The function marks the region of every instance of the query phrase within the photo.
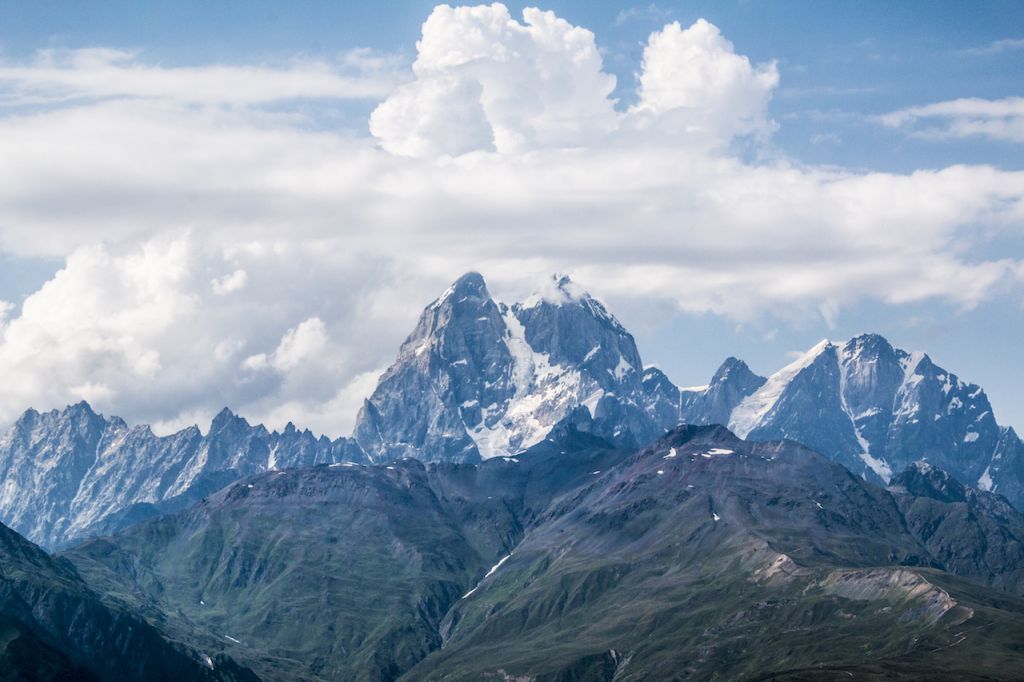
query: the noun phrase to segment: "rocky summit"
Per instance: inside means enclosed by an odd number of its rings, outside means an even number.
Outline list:
[[[396,362],[388,369],[358,415],[355,438],[372,461],[385,461],[410,456],[425,460],[475,461],[520,452],[539,442],[552,427],[578,406],[587,407],[598,433],[616,443],[631,446],[649,441],[677,422],[677,414],[669,414],[665,425],[657,417],[660,413],[645,385],[643,367],[634,339],[605,307],[566,276],[554,276],[547,285],[524,301],[507,305],[493,300],[480,274],[466,273],[424,311],[414,331],[402,345]]]

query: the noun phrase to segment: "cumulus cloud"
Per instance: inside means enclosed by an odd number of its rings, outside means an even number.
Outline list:
[[[547,12],[525,8],[522,23],[513,19],[504,5],[453,8],[439,5],[425,22],[413,70],[417,79],[393,92],[373,113],[369,127],[385,149],[397,154],[425,158],[462,154],[476,150],[520,153],[536,149],[580,147],[612,143],[631,144],[652,139],[651,130],[641,139],[629,132],[656,128],[659,144],[669,135],[692,143],[720,145],[742,135],[770,133],[774,125],[766,116],[766,107],[780,79],[775,63],[752,65],[713,25],[702,19],[684,30],[677,21],[649,35],[639,76],[639,103],[626,112],[617,112],[611,95],[616,79],[605,72],[594,35]]]
[[[489,6],[465,7],[437,6],[424,24],[413,69],[417,80],[397,90],[372,113],[370,128],[385,149],[410,156],[432,156],[493,149],[508,154],[537,148],[574,146],[593,141],[616,128],[615,104],[609,97],[615,86],[615,77],[602,71],[602,60],[593,34],[548,12],[526,7],[522,23],[512,18],[506,6],[496,3]]]
[[[399,89],[374,111],[370,124],[371,130],[385,149],[393,153],[411,157],[434,158],[445,155],[459,155],[478,150],[494,151],[494,133],[481,101],[482,85],[477,81],[452,75],[439,75],[431,78],[418,80]]]
[[[211,286],[214,293],[218,295],[226,295],[244,289],[248,280],[248,276],[245,270],[237,269],[231,273],[215,279],[211,280]]]
[[[324,324],[318,317],[311,317],[285,333],[272,355],[260,354],[249,357],[243,362],[243,366],[250,369],[260,369],[272,367],[282,372],[286,372],[306,362],[319,359],[328,342]]]
[[[551,271],[567,271],[618,309],[651,299],[673,309],[721,314],[741,321],[760,316],[838,315],[845,306],[867,299],[899,304],[929,299],[964,308],[1023,286],[1021,258],[985,252],[986,243],[1024,226],[1024,174],[982,166],[960,166],[902,174],[823,169],[774,160],[751,163],[731,155],[726,141],[744,135],[770,145],[767,104],[779,78],[775,64],[753,65],[707,21],[655,31],[645,50],[636,107],[617,111],[592,33],[550,14],[531,9],[515,20],[503,6],[436,9],[425,22],[411,81],[392,90],[373,115],[368,131],[311,129],[290,108],[203,101],[173,94],[82,100],[0,116],[0,248],[15,255],[64,257],[65,267],[0,323],[0,421],[11,420],[26,407],[49,408],[85,397],[105,411],[171,428],[209,419],[223,404],[277,428],[289,420],[335,436],[348,432],[358,407],[425,305],[466,269],[481,270],[499,296],[520,297]]]
[[[775,62],[753,66],[747,57],[735,53],[732,43],[724,38],[717,27],[701,18],[685,30],[676,21],[651,35],[644,51],[642,69],[639,75],[639,102],[630,112],[644,118],[643,124],[648,124],[652,118],[666,128],[715,142],[726,142],[738,135],[771,133],[775,125],[766,117],[766,106],[779,82],[779,75]]]
[[[996,100],[974,98],[964,98],[897,110],[879,117],[878,121],[888,127],[906,129],[916,136],[928,138],[950,138],[987,137],[995,140],[1024,143],[1024,97],[1008,97]]]
[[[67,259],[65,266],[37,292],[28,297],[0,334],[0,370],[7,376],[0,398],[0,413],[9,420],[29,406],[50,408],[86,398],[99,409],[176,428],[197,421],[203,424],[222,406],[228,405],[255,419],[289,419],[335,436],[348,432],[355,412],[347,409],[366,396],[346,394],[349,383],[361,392],[366,384],[352,378],[377,371],[380,353],[365,355],[352,351],[401,338],[403,330],[386,319],[360,330],[357,321],[373,319],[363,306],[377,296],[411,299],[400,282],[372,278],[380,263],[359,263],[337,251],[324,258],[313,257],[324,245],[296,244],[225,249],[191,233],[155,236],[141,244],[122,247],[90,246],[77,249]],[[208,285],[212,274],[237,272],[241,264],[251,273],[245,297],[218,296]],[[407,306],[396,306],[398,319],[410,316]]]

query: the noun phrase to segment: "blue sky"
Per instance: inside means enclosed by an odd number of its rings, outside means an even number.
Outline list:
[[[550,2],[540,7],[594,34],[603,73],[615,76],[615,109],[623,117],[646,106],[638,84],[649,35],[676,21],[684,29],[705,18],[754,69],[713,115],[728,119],[730,102],[752,107],[754,117],[704,140],[678,140],[678,164],[713,164],[706,189],[691,178],[674,190],[659,183],[672,158],[637,156],[635,163],[654,170],[643,191],[615,206],[621,221],[586,239],[587,207],[565,205],[512,170],[552,148],[546,134],[495,153],[502,161],[478,161],[520,193],[475,202],[472,188],[459,196],[450,161],[427,159],[402,136],[414,128],[452,140],[439,121],[380,117],[373,135],[366,122],[373,111],[413,77],[409,70],[433,3],[241,2],[0,2],[0,59],[18,74],[0,77],[0,135],[33,162],[8,169],[17,186],[4,197],[19,209],[0,215],[0,293],[12,330],[22,305],[74,257],[66,287],[96,293],[78,309],[123,320],[123,328],[77,318],[67,323],[88,345],[55,352],[48,366],[23,371],[0,420],[26,400],[44,408],[85,396],[113,413],[174,425],[205,418],[224,402],[269,422],[292,418],[330,432],[353,407],[434,291],[469,267],[482,270],[496,291],[512,298],[548,269],[568,270],[607,301],[637,337],[645,360],[662,366],[680,384],[703,384],[726,355],[737,355],[765,374],[823,338],[844,339],[862,331],[880,331],[902,348],[926,350],[943,366],[987,388],[1001,422],[1024,427],[1021,356],[1024,237],[1018,172],[1024,169],[1021,95],[1024,70],[1024,5],[1017,2],[739,2]],[[756,215],[717,213],[704,207],[685,214],[685,193],[734,196],[746,181],[799,186],[799,221],[861,191],[874,193],[838,204],[854,216],[849,223],[830,214],[789,234],[782,200],[760,227]],[[197,385],[161,402],[130,388],[147,376],[164,388],[190,360],[179,335],[183,326],[225,319],[219,306],[229,293],[267,322],[239,338],[217,331],[194,351],[225,358],[197,371]],[[328,73],[353,78],[364,94],[345,93],[346,83],[302,85],[288,98],[262,92],[191,97],[191,79],[221,66],[253,71],[258,84],[273,70],[287,82]],[[259,188],[281,188],[309,171],[302,188],[336,177],[341,195],[367,173],[383,173],[368,196],[402,176],[396,195],[409,201],[412,218],[389,213],[396,200],[371,208],[324,198],[283,194],[272,201]],[[288,302],[261,291],[253,254],[320,251],[337,248],[337,265],[310,266]],[[776,232],[798,270],[804,243],[808,276],[768,292],[777,275],[722,280],[720,294],[691,292],[722,271],[772,259]],[[153,299],[126,299],[134,314],[113,315],[95,300],[118,301],[109,288],[140,281],[133,264],[174,252],[184,233],[183,265],[154,261]],[[957,200],[910,226],[906,207],[887,214],[881,172],[901,179],[893,195],[911,205],[917,193],[932,206],[954,193]],[[26,350],[11,342],[74,345],[34,328],[27,317],[0,352],[0,367],[23,367]],[[313,318],[324,326],[310,337],[310,358],[335,357],[330,372],[307,372],[284,358]],[[634,229],[652,211],[663,221],[626,255],[607,233]],[[62,324],[60,287],[52,285],[36,306],[37,325]],[[44,51],[84,80],[54,86],[43,74]],[[656,254],[661,240],[695,256],[681,271]],[[395,258],[389,253],[402,239],[431,241],[438,250]],[[765,244],[745,247],[707,233],[731,233],[733,219]],[[115,49],[127,54],[96,65],[76,50]],[[132,81],[134,66],[170,83],[157,96],[146,90],[150,74]],[[967,114],[912,109],[969,99]],[[550,244],[533,232],[533,223],[545,221],[565,239]],[[615,142],[586,135],[571,142],[601,151],[624,140]],[[921,189],[914,178],[931,170],[951,177]],[[438,205],[423,203],[430,187],[458,198]],[[405,225],[372,242],[380,218]],[[888,249],[895,262],[879,265],[878,283],[870,281],[873,253],[883,261]],[[111,63],[118,67],[115,92],[99,84]],[[846,261],[861,264],[847,286],[837,272]],[[752,79],[774,68],[778,83],[759,88]],[[241,178],[253,163],[267,163],[267,176]],[[181,282],[222,282],[201,295]],[[656,128],[645,128],[639,145],[658,144]],[[848,178],[855,187],[834,190],[832,172]],[[237,159],[229,139],[258,151]],[[513,20],[523,21],[523,3],[506,3]],[[683,206],[675,233],[667,205]],[[874,227],[858,237],[859,210]],[[500,74],[468,75],[489,87]],[[573,178],[574,168],[559,166],[552,178]],[[492,106],[485,125],[505,126]],[[291,274],[290,254],[272,267]],[[73,377],[52,386],[57,367]],[[270,374],[252,373],[261,354]],[[477,142],[458,139],[457,157]],[[334,301],[324,291],[351,290]],[[480,225],[481,216],[493,216],[493,229]],[[231,77],[210,87],[233,89]],[[898,249],[885,241],[906,234]],[[112,284],[99,273],[121,272]],[[985,114],[994,105],[1011,113]]]
[[[783,78],[770,110],[781,124],[775,142],[804,162],[902,171],[960,163],[992,163],[1019,169],[1024,159],[1018,147],[984,139],[930,143],[866,123],[860,118],[918,104],[964,97],[996,98],[1021,94],[1021,72],[1024,66],[1024,7],[1018,2],[866,2],[850,3],[782,1],[615,3],[562,1],[540,6],[595,32],[605,55],[605,68],[619,78],[616,94],[624,103],[633,100],[634,78],[647,34],[671,20],[687,25],[702,17],[715,24],[754,61],[778,60]],[[7,56],[26,56],[43,47],[111,46],[141,50],[149,61],[179,65],[271,63],[298,55],[330,55],[358,45],[413,57],[420,25],[436,3],[393,1],[383,11],[379,4],[355,2],[126,2],[0,2],[1,47]],[[508,2],[513,16],[531,3]],[[368,103],[351,108],[365,117],[371,107]],[[991,47],[1001,41],[1015,41],[1017,46]]]

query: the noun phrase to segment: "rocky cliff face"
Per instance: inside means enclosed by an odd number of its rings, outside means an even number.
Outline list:
[[[677,422],[677,410],[663,419],[644,383],[642,364],[634,340],[605,307],[566,277],[558,277],[525,301],[508,305],[493,301],[480,274],[470,273],[457,280],[443,295],[425,309],[416,328],[402,346],[395,364],[387,371],[358,416],[355,439],[375,462],[411,455],[427,461],[473,461],[520,452],[540,441],[554,425],[579,406],[585,406],[594,418],[594,430],[623,446],[646,442]]]
[[[239,477],[272,469],[362,458],[358,448],[348,438],[331,441],[288,426],[283,433],[269,432],[262,426],[252,426],[226,409],[215,418],[205,436],[195,426],[166,437],[156,437],[147,426],[130,427],[118,417],[104,418],[83,402],[59,411],[41,413],[29,409],[0,440],[0,521],[45,547],[59,547],[96,532],[111,532],[140,519],[191,504]]]
[[[1024,585],[1024,515],[1011,506],[1003,496],[963,485],[947,472],[923,462],[917,462],[892,478],[889,489],[894,494],[908,528],[938,561],[949,570],[1010,592],[1021,593]]]
[[[420,321],[359,415],[355,438],[376,462],[409,455],[428,460],[470,461],[519,452],[540,440],[552,426],[581,406],[590,412],[593,432],[621,446],[644,444],[679,423],[726,425],[741,437],[757,440],[790,438],[818,450],[858,474],[882,483],[918,459],[927,461],[984,490],[1003,492],[1016,505],[1024,506],[1024,446],[1014,430],[999,427],[983,389],[936,365],[927,354],[896,349],[879,334],[864,334],[841,344],[823,341],[768,378],[755,375],[743,361],[728,357],[705,387],[680,389],[657,367],[643,368],[634,340],[607,309],[566,277],[556,277],[526,301],[507,305],[493,301],[480,274],[466,274],[425,310]]]
[[[964,382],[954,374],[934,364],[928,355],[895,349],[881,336],[868,334],[839,345],[823,341],[793,363],[770,377],[758,390],[742,400],[732,412],[727,425],[740,436],[754,439],[791,438],[821,451],[858,473],[883,481],[918,460],[925,460],[985,490],[1001,490],[1019,497],[1019,438],[997,425],[990,403],[981,387]]]
[[[766,379],[756,375],[741,361],[729,357],[705,388],[677,389],[657,368],[645,370],[644,380],[655,419],[661,426],[674,421],[697,424],[723,423],[741,437],[755,440],[792,439],[815,449],[862,476],[882,483],[917,460],[928,462],[983,490],[999,492],[1020,508],[1024,507],[1024,445],[1012,428],[998,426],[984,389],[936,365],[927,354],[899,350],[878,334],[865,334],[840,344],[824,341]]]

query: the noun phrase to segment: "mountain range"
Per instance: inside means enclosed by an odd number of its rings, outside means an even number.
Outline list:
[[[1012,428],[999,426],[984,391],[934,364],[926,353],[900,351],[878,334],[864,334],[843,343],[822,342],[768,378],[757,376],[743,361],[729,357],[701,389],[680,389],[657,367],[644,367],[634,339],[605,306],[565,276],[555,276],[527,300],[509,305],[493,300],[481,275],[468,272],[425,308],[416,326],[358,414],[353,435],[332,440],[289,425],[281,433],[254,425],[224,409],[204,435],[197,426],[159,438],[146,425],[130,427],[121,419],[100,417],[85,402],[43,414],[29,409],[0,439],[0,521],[46,548],[62,548],[97,534],[114,532],[140,520],[184,508],[240,478],[261,472],[326,463],[387,463],[411,456],[424,461],[478,462],[497,456],[514,455],[540,442],[555,425],[581,409],[587,412],[586,429],[620,448],[640,447],[680,424],[722,424],[750,440],[792,439],[824,454],[855,473],[880,484],[915,461],[925,461],[980,489],[1000,493],[1019,509],[1024,507],[1024,444]]]
[[[237,661],[265,680],[595,680],[805,678],[805,671],[868,678],[904,675],[933,679],[1011,678],[1020,672],[1019,636],[1024,624],[1024,517],[997,495],[962,486],[940,471],[922,463],[898,474],[890,491],[791,441],[744,442],[721,426],[680,426],[642,449],[621,449],[585,432],[570,418],[525,453],[473,463],[398,461],[387,465],[336,464],[265,473],[233,483],[192,508],[135,525],[113,537],[93,539],[63,554],[96,590],[145,617],[182,645]]]
[[[293,426],[274,432],[223,409],[204,434],[197,426],[166,436],[96,413],[86,402],[44,413],[29,409],[0,440],[0,569],[0,680],[405,680],[888,679],[1013,679],[1020,674],[1024,639],[1024,447],[1012,429],[999,426],[982,389],[872,333],[842,343],[822,342],[770,377],[759,376],[738,358],[727,358],[704,388],[678,388],[660,369],[644,366],[633,338],[606,308],[567,277],[554,277],[529,299],[509,305],[493,300],[481,275],[469,272],[431,303],[360,410],[352,436],[330,439]]]

